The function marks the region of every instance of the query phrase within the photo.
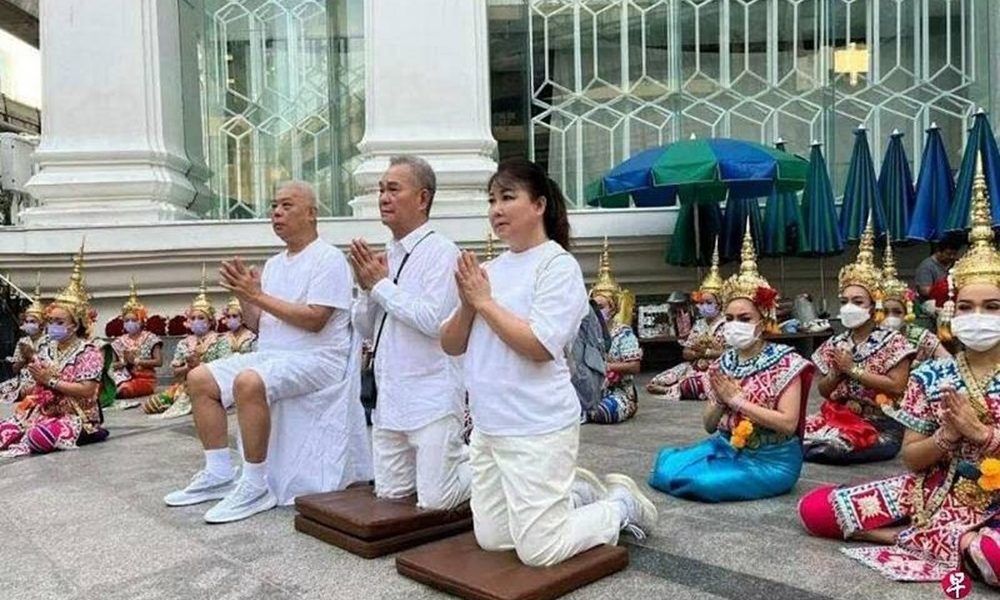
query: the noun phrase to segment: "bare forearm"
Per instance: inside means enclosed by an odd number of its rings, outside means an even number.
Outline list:
[[[713,401],[709,401],[703,414],[703,425],[707,433],[714,433],[718,428],[718,424],[724,413],[725,407]]]
[[[635,374],[640,373],[641,365],[640,361],[629,361],[627,362],[612,362],[607,364],[607,369],[624,375]]]
[[[762,426],[784,434],[792,434],[796,431],[798,424],[798,414],[786,414],[780,411],[748,403],[741,407],[741,412],[749,418],[754,424]]]
[[[906,384],[905,379],[901,382],[896,380],[891,377],[882,375],[877,375],[867,371],[863,371],[855,378],[859,383],[870,389],[893,396],[897,396],[901,395],[905,392]]]
[[[920,435],[919,438],[908,442],[904,442],[901,454],[903,462],[912,471],[916,472],[923,471],[936,465],[946,456],[944,450],[938,447],[933,437],[924,436]]]
[[[820,395],[826,398],[830,397],[830,396],[839,384],[841,379],[840,375],[832,371],[818,380],[817,387]]]
[[[262,293],[252,300],[252,306],[257,309],[257,321],[255,325],[259,325],[259,318],[261,311],[266,312],[278,319],[294,327],[314,333],[321,331],[332,315],[333,309],[329,307],[308,305],[288,302],[267,294]]]
[[[463,303],[455,314],[442,325],[440,336],[441,345],[444,352],[451,356],[460,356],[466,352],[472,325],[476,315],[475,311]]]
[[[50,386],[52,390],[60,394],[76,398],[89,398],[97,391],[98,383],[90,381],[77,383],[75,382],[66,382],[57,380],[52,382]]]
[[[259,332],[259,323],[261,312],[260,308],[258,306],[248,303],[243,303],[246,305],[241,304],[243,311],[243,324],[249,329],[255,332]]]
[[[528,322],[503,307],[491,299],[478,308],[478,313],[502,341],[518,353],[533,360],[541,362],[555,359],[536,337]]]

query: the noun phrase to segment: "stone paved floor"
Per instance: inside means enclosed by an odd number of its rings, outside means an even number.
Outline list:
[[[444,596],[395,574],[393,558],[366,561],[293,531],[291,509],[279,509],[230,526],[207,526],[201,521],[205,506],[169,510],[160,499],[202,466],[193,428],[186,420],[163,422],[132,411],[108,413],[112,437],[107,443],[73,452],[0,461],[0,529],[5,533],[0,549],[0,599],[259,599],[316,598],[418,599]],[[891,474],[903,468],[895,462],[850,469],[808,465],[792,495],[749,503],[706,505],[678,500],[650,490],[661,512],[658,527],[647,540],[630,546],[631,566],[624,572],[580,590],[566,598],[800,599],[843,598],[886,600],[944,597],[938,585],[892,583],[837,552],[840,543],[807,538],[795,516],[796,499],[804,492],[824,482],[848,482]],[[643,396],[638,415],[628,424],[611,427],[589,425],[584,428],[580,463],[598,472],[623,471],[643,481],[658,446],[687,444],[701,439],[700,403],[667,403]],[[972,597],[992,597],[980,584]],[[10,408],[0,406],[0,417]]]

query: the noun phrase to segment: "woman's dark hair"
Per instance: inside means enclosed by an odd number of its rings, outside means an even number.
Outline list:
[[[511,158],[500,163],[496,172],[488,181],[488,188],[496,184],[502,187],[511,189],[520,187],[528,191],[534,202],[544,197],[546,201],[543,217],[544,229],[548,238],[556,242],[566,250],[570,250],[570,230],[565,199],[557,183],[549,178],[545,170],[536,163],[520,158]]]

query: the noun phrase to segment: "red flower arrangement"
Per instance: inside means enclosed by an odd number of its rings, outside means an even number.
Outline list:
[[[948,299],[949,291],[948,278],[944,277],[934,282],[930,288],[928,295],[929,298],[934,300],[937,307],[941,308]]]
[[[759,286],[756,291],[753,300],[754,304],[760,307],[768,309],[776,308],[777,304],[778,292],[770,287]]]
[[[705,294],[700,291],[696,291],[691,294],[691,299],[695,304],[699,304],[705,302]]]

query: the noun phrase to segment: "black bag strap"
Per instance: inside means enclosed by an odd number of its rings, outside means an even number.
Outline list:
[[[432,229],[423,236],[414,244],[413,249],[405,254],[401,263],[393,279],[393,284],[397,284],[400,276],[410,256],[424,240],[435,232]],[[383,310],[383,314],[376,337],[371,355],[369,359],[370,364],[374,364],[374,360],[380,339],[388,315],[388,311]]]

